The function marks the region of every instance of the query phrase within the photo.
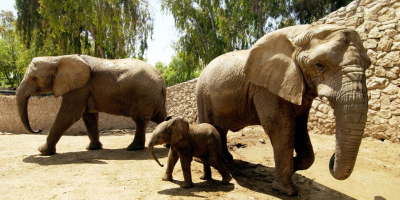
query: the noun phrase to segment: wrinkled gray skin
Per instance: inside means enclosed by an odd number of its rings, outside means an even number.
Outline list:
[[[172,173],[175,165],[180,157],[184,178],[184,182],[181,187],[186,188],[193,187],[193,182],[192,182],[190,165],[193,158],[194,157],[201,159],[204,167],[204,171],[201,177],[204,180],[212,180],[210,165],[217,169],[223,178],[222,183],[229,183],[232,178],[226,168],[224,159],[222,155],[220,137],[216,129],[209,124],[189,125],[188,122],[181,118],[175,118],[168,121],[168,119],[164,122],[158,125],[156,129],[154,130],[148,146],[149,153],[156,162],[161,166],[163,166],[154,155],[153,148],[155,145],[170,144],[170,150],[168,156],[167,168],[161,180],[168,181],[172,180]]]
[[[33,131],[29,123],[27,106],[29,98],[34,95],[52,91],[55,97],[62,96],[62,103],[54,123],[47,138],[46,143],[38,148],[43,155],[50,155],[56,153],[56,144],[66,130],[82,117],[84,121],[90,141],[87,150],[101,149],[103,144],[99,141],[98,118],[98,112],[104,112],[110,114],[130,117],[136,122],[136,133],[133,142],[128,146],[128,150],[144,150],[145,138],[145,129],[150,120],[160,124],[166,117],[166,87],[165,82],[159,72],[152,66],[142,61],[134,59],[106,60],[83,55],[66,55],[55,57],[38,57],[33,59],[29,65],[17,92],[17,102],[19,114],[23,124],[29,132],[37,133],[42,130]]]
[[[330,25],[300,25],[286,28],[272,32],[259,39],[252,49],[228,53],[214,59],[203,71],[198,80],[197,87],[197,97],[198,115],[200,123],[209,123],[216,127],[220,134],[224,155],[227,160],[232,160],[232,155],[227,151],[226,136],[228,130],[236,131],[250,125],[261,125],[270,138],[274,151],[276,178],[272,184],[273,188],[287,195],[296,195],[298,191],[291,178],[295,171],[308,169],[314,161],[314,153],[307,129],[307,121],[313,98],[326,97],[334,110],[334,114],[336,118],[336,149],[330,161],[329,167],[332,175],[337,179],[342,180],[349,177],[353,169],[364,130],[367,117],[368,105],[365,71],[370,65],[370,61],[356,31],[348,28]],[[295,150],[296,156],[292,155]]]

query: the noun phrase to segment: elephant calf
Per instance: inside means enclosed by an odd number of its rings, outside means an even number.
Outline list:
[[[193,187],[193,182],[192,182],[190,165],[193,157],[200,158],[204,166],[204,172],[200,179],[207,180],[212,180],[210,166],[216,168],[223,177],[222,182],[225,183],[229,183],[232,178],[226,168],[224,159],[222,153],[220,137],[216,129],[212,125],[204,123],[197,125],[189,125],[188,122],[181,118],[175,118],[169,121],[170,117],[169,117],[154,130],[152,137],[149,143],[149,153],[156,162],[161,166],[163,166],[154,155],[152,146],[164,144],[171,144],[168,156],[167,168],[162,179],[168,181],[172,180],[172,172],[175,165],[180,157],[184,178],[184,182],[181,187],[186,188]]]

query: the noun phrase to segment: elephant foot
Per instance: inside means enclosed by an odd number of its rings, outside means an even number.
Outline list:
[[[170,174],[165,173],[162,178],[163,181],[171,181],[172,179],[172,174],[168,175]]]
[[[51,148],[46,144],[45,144],[41,146],[37,149],[44,155],[52,155],[56,153],[56,149],[55,147]]]
[[[129,151],[144,150],[145,148],[145,147],[144,143],[139,144],[139,143],[132,142],[127,148],[128,152]]]
[[[203,173],[200,177],[201,180],[213,180],[211,174],[209,174]]]
[[[223,185],[224,184],[228,184],[232,179],[232,176],[231,175],[227,176],[229,175],[225,176],[224,176],[222,180]]]
[[[184,182],[181,186],[181,188],[190,188],[194,186],[193,182]]]
[[[299,188],[293,183],[286,184],[279,182],[275,179],[272,184],[272,188],[275,190],[279,191],[281,193],[291,196],[297,195],[299,191]]]
[[[86,149],[89,150],[93,150],[102,149],[102,143],[100,142],[90,142],[89,145],[87,145]]]

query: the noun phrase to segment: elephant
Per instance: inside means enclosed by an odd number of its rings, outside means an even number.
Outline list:
[[[30,133],[40,133],[41,129],[35,131],[31,128],[28,117],[28,101],[31,96],[51,91],[54,97],[62,97],[62,102],[57,115],[44,145],[40,146],[38,150],[45,155],[56,154],[56,145],[64,132],[82,117],[85,125],[90,142],[85,149],[89,150],[102,149],[102,144],[99,139],[98,118],[99,112],[115,115],[120,115],[132,118],[136,125],[136,131],[133,142],[128,146],[127,150],[143,150],[145,145],[145,129],[149,122],[161,123],[167,115],[166,108],[166,83],[156,68],[142,61],[135,59],[120,59],[110,60],[97,58],[85,55],[64,55],[62,56],[34,57],[29,65],[17,91],[16,98],[19,115],[24,126]]]
[[[182,118],[177,118],[171,119],[169,116],[165,121],[159,124],[153,132],[148,145],[148,151],[152,158],[162,167],[162,166],[153,152],[154,145],[170,144],[170,148],[168,156],[168,161],[166,170],[161,180],[168,181],[172,180],[172,172],[179,158],[180,160],[184,177],[184,181],[181,187],[186,188],[193,187],[193,184],[191,174],[191,167],[190,167],[193,157],[199,158],[203,164],[204,172],[200,178],[204,180],[212,180],[212,178],[210,166],[213,166],[222,175],[222,183],[228,184],[232,178],[226,167],[226,160],[223,158],[219,133],[214,127],[206,123],[194,125],[194,124],[189,125],[187,121]]]
[[[222,148],[225,158],[229,161],[234,160],[227,148],[227,130],[236,131],[250,125],[261,125],[271,141],[274,153],[276,177],[272,184],[273,189],[288,195],[294,195],[298,194],[298,187],[292,182],[292,176],[295,171],[308,169],[314,162],[314,152],[307,129],[307,122],[313,100],[317,97],[326,98],[334,110],[334,114],[336,118],[336,149],[330,160],[329,167],[332,176],[340,181],[349,177],[352,172],[356,159],[367,119],[368,101],[365,70],[370,66],[371,62],[362,44],[359,34],[353,29],[335,25],[296,25],[271,32],[260,38],[251,49],[227,53],[216,58],[208,64],[202,72],[197,82],[196,88],[198,119],[200,123],[209,123],[217,129],[221,136]]]

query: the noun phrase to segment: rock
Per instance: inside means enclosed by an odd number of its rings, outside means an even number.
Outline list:
[[[386,31],[385,29],[384,35],[388,37],[393,38],[397,35],[399,34],[397,30],[393,29],[387,29]]]
[[[375,75],[379,77],[386,77],[386,71],[383,67],[379,66],[376,66],[375,69]]]
[[[400,89],[400,88],[392,84],[391,84],[383,90],[382,89],[382,93],[389,95],[395,95],[399,93]]]
[[[370,77],[367,81],[367,88],[370,89],[380,89],[384,88],[389,85],[389,80],[386,78],[380,78],[374,77]]]
[[[378,14],[378,12],[382,9],[382,5],[380,4],[378,4],[366,10],[367,14],[370,15],[374,15]]]
[[[363,43],[364,48],[369,49],[373,49],[377,48],[378,44],[377,40],[373,39],[369,39]]]
[[[369,32],[368,37],[371,39],[378,39],[383,37],[383,34],[379,31],[378,27],[375,27]]]
[[[260,143],[265,144],[265,142],[266,144],[265,139],[259,139]]]
[[[372,121],[374,123],[372,124],[378,125],[383,124],[387,124],[388,122],[388,120],[384,118],[377,116],[375,116]],[[386,131],[386,128],[385,129]]]
[[[358,1],[354,1],[352,2],[346,6],[346,12],[348,12],[356,10],[359,5]]]
[[[393,39],[390,38],[386,36],[385,36],[382,38],[381,39],[378,45],[378,50],[385,51],[390,51],[393,43]]]
[[[390,119],[392,116],[391,111],[387,110],[379,110],[381,111],[377,112],[377,115],[385,119]]]
[[[325,104],[321,104],[318,106],[318,110],[325,114],[327,114],[331,108],[329,108],[331,107]]]
[[[392,51],[399,50],[400,50],[400,42],[394,42],[391,49]]]

